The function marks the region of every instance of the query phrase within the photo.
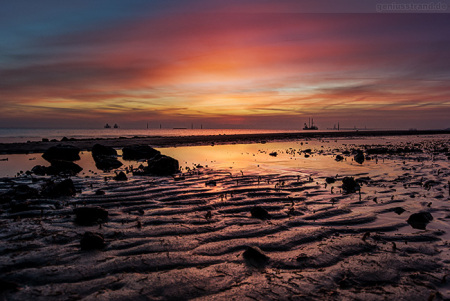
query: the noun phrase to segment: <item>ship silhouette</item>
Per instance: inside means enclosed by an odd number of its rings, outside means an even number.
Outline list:
[[[308,125],[305,123],[304,122],[304,126],[303,130],[318,130],[318,127],[314,125],[314,122],[312,118],[309,118]]]

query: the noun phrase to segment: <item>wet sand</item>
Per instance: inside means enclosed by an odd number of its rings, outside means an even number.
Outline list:
[[[352,171],[338,174],[331,164],[320,169],[244,170],[207,168],[183,169],[183,173],[175,177],[130,176],[127,181],[119,182],[96,175],[72,177],[78,192],[75,197],[52,199],[30,199],[25,210],[13,211],[5,202],[0,212],[0,274],[1,294],[7,300],[257,300],[441,300],[450,298],[449,269],[450,212],[448,151],[450,139],[445,137],[427,140],[416,137],[409,145],[421,152],[397,152],[406,146],[392,143],[372,145],[368,148],[384,147],[397,151],[385,154],[370,155],[371,159],[360,165],[353,161],[353,155],[344,153],[356,148],[365,149],[365,145],[344,144],[340,147],[321,147],[319,142],[290,149],[272,149],[261,154],[271,158],[269,151],[277,152],[277,159],[317,160],[326,164],[340,153],[345,158],[341,163]],[[94,204],[109,211],[109,219],[104,225],[82,226],[75,223],[73,209]],[[86,230],[103,234],[107,245],[103,250],[82,251],[79,242]],[[0,180],[0,193],[22,183],[37,187],[48,177],[21,177]],[[423,230],[412,228],[407,222],[408,216],[418,212],[430,212],[434,218]],[[361,192],[343,194],[341,186],[345,176],[353,176],[361,185]],[[267,260],[245,258],[244,253],[248,247],[257,247],[267,256]],[[268,211],[269,219],[252,218],[252,209],[259,206]],[[336,182],[327,185],[326,178],[333,177]],[[95,195],[98,189],[105,191],[105,195]]]

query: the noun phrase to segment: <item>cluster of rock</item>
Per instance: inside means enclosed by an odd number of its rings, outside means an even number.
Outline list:
[[[37,175],[69,175],[69,176],[78,174],[82,169],[80,166],[73,162],[80,159],[79,153],[80,149],[74,146],[69,145],[65,145],[59,144],[60,145],[53,146],[46,150],[42,156],[46,160],[50,163],[50,166],[46,166],[38,165],[32,168],[31,172]]]
[[[172,175],[179,172],[179,164],[177,160],[171,157],[163,155],[157,150],[147,145],[131,145],[123,148],[123,159],[136,161],[147,160],[147,166],[142,166],[133,172],[136,174],[143,175],[152,175],[163,176]],[[80,159],[79,154],[81,150],[75,146],[59,144],[51,147],[41,156],[50,163],[50,166],[37,165],[32,168],[31,173],[38,175],[53,175],[72,176],[77,174],[83,170],[79,165],[73,162]],[[98,169],[104,171],[110,171],[119,168],[123,165],[118,159],[117,151],[112,147],[96,144],[92,148],[92,156]],[[122,176],[121,172],[115,175],[119,181],[128,179]]]
[[[123,148],[123,160],[147,160],[147,166],[142,166],[137,170],[132,173],[139,175],[152,175],[165,176],[174,174],[179,172],[179,162],[175,159],[171,157],[162,154],[158,151],[147,145],[134,145]]]

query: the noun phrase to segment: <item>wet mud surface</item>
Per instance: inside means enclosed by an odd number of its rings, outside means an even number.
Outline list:
[[[0,215],[0,295],[6,300],[235,300],[442,300],[450,298],[449,269],[450,173],[448,155],[449,140],[440,138],[414,142],[405,152],[405,146],[392,143],[380,145],[342,145],[338,147],[321,147],[319,142],[289,149],[270,148],[259,155],[270,157],[269,152],[277,152],[277,160],[318,160],[326,163],[322,168],[293,168],[245,170],[208,167],[182,168],[183,173],[172,177],[129,176],[127,181],[116,181],[102,174],[72,177],[77,193],[72,197],[46,198],[27,198],[23,200],[2,200]],[[0,179],[0,192],[4,193],[23,183],[38,190],[49,177],[24,176]],[[74,209],[93,206],[103,208],[109,214],[86,224],[77,222]],[[412,226],[408,219],[415,213],[428,213],[422,229]],[[352,177],[360,188],[345,194],[342,187],[344,177]],[[90,231],[100,243],[91,248],[82,248],[82,238]],[[355,149],[361,149],[368,158],[361,164],[354,162]],[[344,169],[336,175],[335,164],[359,167]],[[344,159],[340,162],[334,160],[339,153]]]

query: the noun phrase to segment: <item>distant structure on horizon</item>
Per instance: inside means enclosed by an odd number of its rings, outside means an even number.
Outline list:
[[[314,122],[312,118],[309,118],[308,122],[308,126],[305,122],[304,125],[303,131],[304,130],[318,130],[318,127],[314,125]]]
[[[116,124],[114,124],[114,128],[118,128],[120,127]]]
[[[108,123],[103,127],[106,128],[111,128],[111,127]]]

